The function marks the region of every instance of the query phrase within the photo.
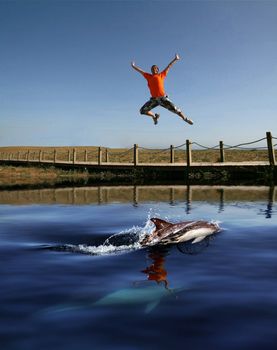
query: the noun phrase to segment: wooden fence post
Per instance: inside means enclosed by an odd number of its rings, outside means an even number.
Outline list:
[[[88,160],[88,153],[86,148],[85,152],[84,161],[87,162]]]
[[[191,159],[192,161],[191,154],[191,142],[188,140],[186,140],[186,148],[187,162],[187,166],[190,166],[191,164]]]
[[[133,157],[134,165],[135,167],[138,163],[138,145],[136,144],[134,144],[134,155]]]
[[[77,154],[76,148],[74,148],[73,151],[73,164],[77,163],[76,162]]]
[[[221,141],[219,142],[220,152],[220,162],[224,162],[225,160],[224,150],[224,146],[223,141]]]
[[[41,150],[39,150],[39,162],[42,162],[43,158],[43,151]]]
[[[27,162],[29,162],[30,154],[30,150],[28,150],[27,155]]]
[[[174,146],[172,145],[170,145],[170,163],[174,163]]]
[[[272,142],[272,137],[271,132],[266,132],[267,143],[268,151],[269,162],[271,166],[275,166],[275,155],[274,148]]]
[[[102,163],[102,148],[100,147],[98,147],[98,165],[101,165]]]
[[[106,148],[106,163],[110,162],[109,161],[109,157],[108,148]]]
[[[57,159],[57,152],[55,148],[54,150],[54,165],[56,163]]]
[[[71,152],[69,148],[68,151],[68,162],[70,162]]]

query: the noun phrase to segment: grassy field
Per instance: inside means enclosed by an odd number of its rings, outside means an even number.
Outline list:
[[[45,167],[35,167],[13,166],[0,166],[0,186],[4,187],[8,186],[23,185],[55,185],[60,183],[69,182],[84,181],[89,179],[92,175],[87,174],[86,172],[76,171],[67,171],[51,167],[43,168]]]

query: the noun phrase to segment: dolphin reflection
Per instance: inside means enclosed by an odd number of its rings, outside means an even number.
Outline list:
[[[168,273],[165,265],[167,257],[169,257],[172,246],[156,245],[158,246],[153,246],[147,247],[148,254],[147,256],[150,262],[141,272],[147,276],[145,280],[134,282],[132,286],[117,290],[115,290],[101,297],[97,300],[88,300],[84,302],[75,303],[61,304],[51,307],[46,310],[46,315],[57,315],[62,314],[65,312],[74,312],[81,309],[85,310],[98,307],[120,307],[124,306],[137,307],[141,307],[145,313],[150,313],[164,300],[172,297],[177,300],[179,294],[185,291],[189,291],[189,286],[187,285],[176,288],[169,288]],[[200,242],[193,244],[190,242],[182,242],[177,244],[179,251],[186,254],[191,254],[189,247],[193,247],[195,252],[199,246],[202,252],[203,246],[202,242],[206,242],[206,248],[210,239],[209,235]]]
[[[175,297],[185,289],[184,287],[168,289],[167,272],[164,266],[166,254],[169,248],[163,247],[149,247],[148,257],[153,262],[141,272],[145,273],[148,277],[147,280],[137,282],[133,282],[131,286],[109,292],[98,299],[76,302],[60,304],[52,306],[43,311],[44,315],[57,317],[61,316],[65,313],[104,307],[105,308],[116,308],[129,306],[130,308],[135,307],[141,308],[144,313],[150,313],[165,299]],[[156,281],[158,284],[148,283],[150,281]]]

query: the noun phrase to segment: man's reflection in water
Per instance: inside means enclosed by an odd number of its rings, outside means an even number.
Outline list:
[[[148,256],[152,261],[152,263],[143,270],[140,272],[147,274],[147,279],[150,281],[155,281],[159,284],[164,284],[165,288],[168,289],[168,285],[169,285],[167,278],[167,272],[164,265],[165,263],[166,255],[168,254],[169,248],[161,247],[153,247],[149,252]]]
[[[148,256],[151,260],[151,264],[141,271],[143,273],[147,275],[147,281],[154,281],[158,284],[163,284],[166,289],[169,289],[169,284],[168,280],[167,271],[165,267],[166,258],[169,253],[170,249],[176,246],[179,252],[184,254],[195,255],[200,254],[203,250],[209,246],[210,242],[216,235],[215,233],[213,236],[209,236],[205,237],[202,241],[194,244],[190,241],[174,245],[166,246],[158,246],[149,248]]]

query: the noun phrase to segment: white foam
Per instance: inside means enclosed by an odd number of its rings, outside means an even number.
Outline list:
[[[98,246],[92,246],[80,244],[78,245],[66,245],[65,250],[87,254],[96,255],[104,255],[129,251],[132,250],[137,250],[143,248],[139,242],[147,235],[153,231],[153,223],[148,219],[144,227],[133,226],[132,228],[124,230],[118,233],[112,235],[105,240],[104,243]]]
[[[83,253],[95,255],[103,255],[121,252],[129,250],[134,250],[141,249],[142,247],[138,242],[132,245],[122,245],[118,246],[110,245],[90,246],[82,245],[75,246],[74,250]]]

